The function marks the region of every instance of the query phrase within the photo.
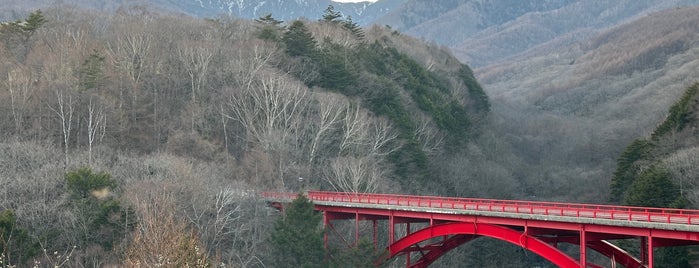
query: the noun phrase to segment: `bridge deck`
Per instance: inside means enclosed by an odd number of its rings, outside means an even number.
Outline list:
[[[693,210],[637,207],[566,203],[506,200],[418,196],[383,194],[363,194],[309,191],[306,196],[317,205],[328,207],[374,210],[377,215],[382,215],[389,211],[400,211],[430,214],[432,219],[438,219],[452,220],[454,215],[491,217],[565,223],[572,223],[665,230],[692,232],[699,232],[699,210]],[[266,198],[279,201],[295,199],[295,194],[287,193],[264,193]]]
[[[588,250],[596,251],[625,267],[653,267],[653,250],[660,247],[699,244],[699,210],[691,210],[565,203],[443,197],[382,194],[368,194],[310,191],[305,194],[315,205],[315,209],[324,212],[324,224],[334,230],[333,221],[355,219],[355,243],[360,240],[359,221],[372,220],[374,228],[373,235],[374,246],[377,247],[377,220],[388,220],[388,240],[387,255],[379,259],[379,263],[402,254],[406,256],[406,267],[425,267],[450,250],[478,236],[488,236],[518,245],[539,255],[561,267],[604,267],[588,262]],[[606,240],[639,239],[640,259]],[[263,193],[263,197],[280,207],[296,198],[296,193]],[[578,256],[570,256],[556,247],[558,243],[578,244],[579,252]],[[399,224],[405,224],[406,230],[402,237],[397,237],[394,227]],[[410,224],[415,222],[429,223],[413,230]],[[412,265],[411,257],[416,257],[417,261]]]

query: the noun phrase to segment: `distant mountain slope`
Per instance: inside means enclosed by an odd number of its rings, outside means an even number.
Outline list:
[[[115,1],[99,0],[95,1],[87,0],[77,0],[68,2],[61,5],[74,5],[82,8],[95,9],[105,11],[112,11],[122,6],[144,5],[154,9],[186,14],[198,17],[215,17],[222,14],[230,15],[235,17],[252,19],[260,17],[270,13],[277,19],[288,21],[299,18],[316,19],[320,18],[323,12],[329,5],[333,5],[336,10],[347,16],[351,16],[355,22],[362,25],[368,24],[408,0],[382,0],[375,3],[368,2],[350,3],[341,3],[328,0],[270,0],[266,1],[252,0],[153,0],[149,1],[141,0],[119,0]],[[39,8],[47,8],[56,2],[51,0],[24,1],[20,0],[5,0],[0,10],[0,19],[13,20],[24,16],[23,12],[29,12]]]
[[[699,46],[699,38],[694,27],[699,24],[699,6],[658,12],[612,29],[578,44],[555,50],[549,50],[547,54],[529,58],[523,58],[519,61],[490,66],[478,69],[478,75],[493,96],[524,104],[531,104],[541,109],[557,114],[613,120],[627,120],[638,119],[638,124],[647,125],[659,121],[662,113],[693,80],[697,73]],[[633,105],[635,112],[621,111]],[[650,104],[646,107],[638,106],[639,102]]]
[[[561,180],[561,184],[608,185],[618,156],[633,139],[649,135],[663,120],[669,107],[682,95],[683,91],[699,79],[699,38],[694,25],[699,25],[699,7],[687,7],[652,13],[568,46],[551,46],[540,51],[530,51],[513,61],[506,62],[476,69],[476,75],[493,101],[493,110],[497,120],[496,134],[513,147],[514,154],[529,161],[528,165],[537,167],[530,176],[546,176]],[[551,182],[543,182],[531,188],[555,189]],[[544,191],[539,191],[536,196],[542,196]]]
[[[390,25],[398,30],[409,34],[418,36],[447,45],[456,45],[486,29],[508,22],[528,13],[545,11],[559,8],[574,1],[572,0],[535,1],[521,1],[499,0],[490,1],[446,0],[437,2],[426,0],[411,0],[377,21],[377,23]]]
[[[496,27],[489,28],[475,36],[468,38],[461,43],[453,46],[456,55],[463,61],[479,66],[489,63],[506,60],[521,53],[525,53],[530,49],[551,44],[569,44],[583,40],[588,37],[599,33],[611,27],[636,19],[654,12],[672,8],[695,5],[699,4],[697,0],[646,0],[640,1],[630,0],[622,1],[577,1],[560,8],[544,12],[530,13]]]
[[[607,28],[656,11],[671,8],[699,4],[698,0],[644,0],[596,1],[562,0],[540,1],[498,0],[489,1],[471,0],[448,0],[444,1],[410,0],[376,22],[389,25],[402,32],[432,40],[451,47],[459,59],[476,68],[505,60],[543,44],[553,44],[565,45],[582,40]]]

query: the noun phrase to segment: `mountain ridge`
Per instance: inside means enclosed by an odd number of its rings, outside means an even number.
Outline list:
[[[11,20],[16,20],[33,11],[40,8],[47,8],[58,5],[64,5],[110,12],[116,11],[117,9],[135,6],[146,6],[152,9],[188,15],[196,17],[203,17],[214,18],[221,15],[225,15],[248,19],[254,19],[270,14],[279,20],[289,21],[301,18],[316,20],[320,18],[324,11],[329,5],[333,5],[337,11],[346,16],[351,16],[353,21],[361,25],[367,25],[390,10],[400,5],[407,0],[383,0],[375,2],[342,3],[329,0],[296,0],[292,1],[280,0],[268,0],[264,1],[250,0],[181,0],[177,1],[157,0],[152,1],[138,0],[122,0],[112,1],[102,0],[96,1],[78,0],[67,3],[56,3],[52,0],[37,0],[30,3],[20,0],[8,0],[4,7],[0,7],[0,19]]]
[[[663,1],[659,0],[594,2],[570,0],[540,1],[512,1],[506,0],[484,1],[444,1],[437,5],[425,0],[411,0],[378,19],[376,23],[389,25],[402,32],[449,46],[460,60],[476,68],[507,60],[538,46],[567,35],[567,44],[577,42],[615,25],[633,20],[650,13],[666,9],[699,4],[697,0],[677,0]],[[448,29],[460,29],[455,31]]]

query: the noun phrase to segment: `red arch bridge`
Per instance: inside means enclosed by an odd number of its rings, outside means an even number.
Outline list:
[[[358,243],[360,236],[359,222],[367,221],[372,223],[374,247],[377,245],[377,222],[387,222],[386,250],[376,263],[381,263],[402,255],[406,256],[406,267],[426,267],[447,252],[478,237],[489,237],[512,243],[539,255],[560,267],[653,267],[653,249],[662,247],[699,244],[699,210],[688,210],[564,203],[422,196],[309,191],[305,194],[314,204],[316,210],[323,212],[323,221],[326,228],[325,241],[326,245],[337,221],[353,220],[355,227],[353,243]],[[279,208],[296,198],[296,193],[267,193],[261,194],[273,206]],[[640,257],[635,256],[609,242],[609,240],[631,239],[638,242]],[[604,266],[590,262],[588,258],[593,251],[607,257],[609,263]],[[566,250],[560,249],[561,244],[573,244]],[[575,253],[570,254],[570,248],[577,248]]]

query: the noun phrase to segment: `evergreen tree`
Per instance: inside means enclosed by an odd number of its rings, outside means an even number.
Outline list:
[[[275,41],[279,41],[279,34],[281,29],[283,29],[283,27],[279,25],[284,22],[279,20],[272,17],[272,13],[267,13],[269,14],[254,20],[262,25],[259,34],[258,32],[257,37],[266,40]]]
[[[650,151],[652,147],[651,143],[642,139],[637,139],[632,142],[622,153],[617,162],[617,167],[614,173],[611,184],[611,195],[610,200],[618,202],[624,200],[624,196],[626,195],[628,188],[635,182],[639,170],[638,161],[649,158]]]
[[[365,35],[361,27],[353,21],[351,16],[348,16],[346,20],[342,21],[341,25],[350,31],[351,31],[353,35],[359,39],[364,39]]]
[[[80,85],[82,90],[86,90],[93,89],[99,87],[104,80],[104,76],[102,72],[102,68],[103,64],[105,58],[98,53],[95,49],[84,62],[80,74],[80,78],[81,82]]]
[[[323,231],[320,225],[322,217],[320,213],[314,210],[314,204],[303,195],[299,194],[296,199],[285,208],[285,212],[283,216],[275,222],[274,230],[271,236],[271,243],[273,247],[276,260],[277,267],[326,267],[325,262],[325,251],[323,247]]]
[[[654,267],[667,268],[688,268],[692,267],[688,258],[689,252],[688,246],[676,246],[674,247],[667,247],[658,249],[654,257]]]
[[[268,14],[257,19],[255,19],[256,22],[269,25],[273,25],[275,26],[280,24],[284,22],[279,20],[278,20],[273,17],[271,13],[268,13]]]
[[[699,92],[699,83],[696,83],[688,88],[684,93],[680,100],[673,104],[669,110],[667,117],[663,123],[656,128],[651,136],[652,140],[658,140],[662,136],[668,133],[680,131],[684,128],[686,124],[692,120],[691,115],[692,111],[690,108],[695,95]]]
[[[68,172],[65,176],[67,187],[71,197],[69,201],[77,215],[82,216],[82,221],[87,223],[87,229],[82,238],[83,247],[91,243],[97,243],[105,249],[110,250],[123,236],[129,226],[125,219],[133,218],[133,216],[126,215],[132,212],[122,208],[115,196],[114,192],[117,186],[116,182],[111,177],[107,172],[94,173],[90,168],[82,168]]]
[[[82,168],[68,172],[65,176],[68,189],[73,199],[89,198],[94,191],[103,190],[101,189],[113,190],[116,186],[116,182],[113,181],[108,173],[93,173],[91,169],[87,168]]]
[[[459,76],[467,87],[468,88],[469,96],[475,103],[478,112],[485,116],[490,112],[490,102],[487,95],[475,78],[473,72],[469,66],[463,63],[460,70],[458,74]]]
[[[9,24],[10,28],[12,31],[21,33],[25,35],[25,39],[27,39],[37,31],[41,26],[47,22],[42,13],[41,10],[37,10],[37,11],[30,13],[29,17],[23,21],[21,20],[16,21]]]
[[[350,60],[350,52],[341,46],[336,44],[330,44],[328,48],[324,49],[319,55],[319,76],[317,82],[318,85],[324,88],[329,89],[338,90],[342,92],[347,88],[355,84],[357,79],[358,75]]]
[[[0,267],[13,267],[24,264],[31,257],[36,256],[39,252],[40,246],[37,242],[31,243],[28,231],[24,228],[18,227],[16,217],[13,211],[8,209],[0,212]]]
[[[39,28],[48,21],[45,19],[41,10],[37,10],[37,11],[30,13],[29,17],[26,19],[24,24],[22,27],[23,30],[32,34]]]
[[[380,257],[375,253],[374,244],[370,240],[365,238],[361,238],[356,246],[333,255],[332,266],[330,267],[343,267],[366,268],[372,268],[377,267],[374,262]]]
[[[301,21],[297,20],[292,23],[288,28],[283,37],[283,41],[286,46],[286,52],[291,56],[312,56],[315,50],[316,42],[311,33]]]
[[[331,22],[335,22],[335,23],[339,21],[338,19],[342,17],[342,14],[339,12],[335,10],[333,5],[329,5],[325,10],[323,15],[322,17],[322,21]]]
[[[31,38],[41,26],[43,26],[47,21],[40,10],[37,11],[30,13],[29,17],[23,21],[19,20],[8,24],[7,27],[0,27],[0,40],[6,43],[6,46],[11,47],[16,47],[23,46],[22,52],[17,55],[18,59],[25,59],[29,52],[31,47],[29,42]]]
[[[635,180],[629,189],[625,199],[626,204],[634,206],[657,207],[666,207],[679,208],[683,207],[684,202],[681,198],[679,188],[672,182],[670,173],[663,168],[656,166],[652,166],[641,173],[639,177]]]

